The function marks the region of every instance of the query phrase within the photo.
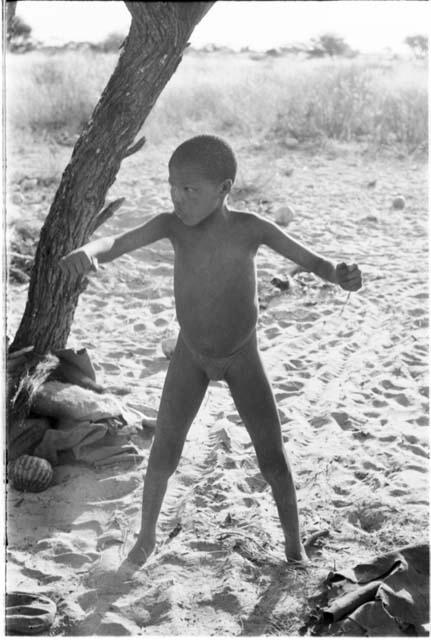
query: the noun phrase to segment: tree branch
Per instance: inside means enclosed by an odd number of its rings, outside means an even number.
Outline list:
[[[123,159],[128,157],[133,154],[137,152],[144,146],[146,142],[146,138],[142,136],[142,138],[138,140],[135,144],[128,148],[123,155]]]
[[[96,229],[106,222],[122,205],[127,198],[122,197],[112,202],[105,208],[99,213],[94,222],[91,233],[92,235]]]

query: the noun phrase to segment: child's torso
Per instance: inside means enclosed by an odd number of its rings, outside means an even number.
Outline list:
[[[199,352],[206,355],[218,357],[228,355],[236,351],[255,328],[258,314],[256,282],[256,272],[254,259],[256,251],[247,229],[247,225],[242,222],[240,213],[234,215],[231,220],[220,228],[212,228],[210,232],[200,225],[196,227],[186,227],[179,223],[176,227],[173,242],[175,253],[174,283],[177,317],[182,330],[188,342]]]

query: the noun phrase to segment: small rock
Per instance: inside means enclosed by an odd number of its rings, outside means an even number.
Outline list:
[[[292,288],[293,284],[293,282],[290,277],[288,277],[284,280],[283,280],[279,278],[275,277],[271,279],[271,284],[276,287],[282,291],[288,290]]]
[[[38,204],[42,203],[45,199],[45,194],[39,192],[39,193],[30,194],[30,197],[26,201],[30,204]]]
[[[275,212],[274,220],[280,225],[285,226],[291,223],[294,219],[295,215],[294,210],[290,206],[286,205],[286,206],[278,208]]]
[[[284,146],[289,149],[294,149],[298,147],[299,145],[299,141],[295,138],[291,137],[287,137],[284,141]]]
[[[403,196],[399,195],[395,197],[392,202],[392,207],[395,209],[400,210],[404,208],[405,206],[405,199]]]
[[[22,204],[24,200],[22,194],[20,193],[14,193],[11,197],[11,202],[16,205],[20,205]]]
[[[177,341],[177,335],[168,334],[162,341],[161,344],[162,350],[167,359],[171,359],[172,356],[175,350],[176,345]]]
[[[378,218],[376,215],[370,214],[360,219],[359,222],[371,222],[376,223],[378,222]]]
[[[23,191],[28,191],[36,188],[38,184],[38,182],[37,178],[25,178],[20,182],[20,186]]]

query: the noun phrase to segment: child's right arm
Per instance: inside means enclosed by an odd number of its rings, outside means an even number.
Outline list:
[[[69,253],[60,260],[60,267],[66,274],[77,277],[86,274],[92,270],[96,270],[98,261],[102,263],[111,261],[120,256],[157,241],[170,236],[172,213],[162,213],[141,226],[116,236],[105,237],[91,242]]]

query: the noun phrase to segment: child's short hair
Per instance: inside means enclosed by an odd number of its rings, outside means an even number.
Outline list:
[[[236,159],[232,147],[219,137],[212,135],[198,135],[183,142],[173,153],[169,161],[169,167],[178,163],[190,163],[195,165],[202,170],[208,179],[222,182],[224,179],[231,179],[233,183],[236,175],[237,165]]]

